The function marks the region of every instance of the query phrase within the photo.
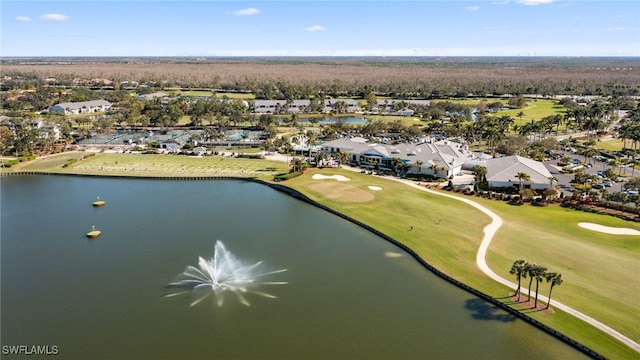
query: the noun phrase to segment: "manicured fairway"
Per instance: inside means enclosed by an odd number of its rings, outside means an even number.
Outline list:
[[[488,265],[503,278],[515,280],[508,272],[513,261],[520,258],[548,267],[549,271],[562,272],[565,282],[554,290],[552,297],[597,319],[635,340],[639,341],[640,305],[636,292],[629,290],[640,288],[637,278],[640,253],[640,237],[603,234],[580,228],[577,222],[591,222],[614,227],[626,227],[640,230],[640,224],[621,220],[610,216],[592,214],[556,207],[511,206],[503,202],[472,197],[477,201],[499,214],[505,222],[489,248]],[[406,244],[432,265],[457,279],[497,298],[505,297],[511,291],[488,279],[475,265],[475,255],[482,236],[482,229],[489,221],[488,217],[464,204],[409,188],[405,185],[370,175],[332,169],[313,169],[301,177],[287,181],[286,185],[298,189],[313,199],[365,223]],[[559,311],[554,313],[534,312],[524,309],[528,314],[611,358],[638,358],[639,354],[596,329]],[[338,183],[334,180],[313,180],[311,176],[319,172],[327,176],[338,175],[349,177],[351,181]],[[542,283],[539,290],[543,294],[548,295],[548,284]],[[382,187],[379,191],[370,191],[369,186]],[[362,193],[368,191],[370,196],[366,200]],[[331,184],[322,187],[316,184]]]

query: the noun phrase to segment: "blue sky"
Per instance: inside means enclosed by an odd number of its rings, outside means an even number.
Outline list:
[[[367,1],[363,0],[341,1],[165,1],[59,1],[1,0],[0,5],[1,37],[0,56],[301,56],[606,56],[640,56],[640,1],[485,0],[477,1]]]

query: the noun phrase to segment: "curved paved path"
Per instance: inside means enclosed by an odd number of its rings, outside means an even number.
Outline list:
[[[496,231],[499,229],[503,222],[499,216],[487,208],[471,200],[464,198],[430,190],[416,184],[412,181],[388,177],[390,179],[401,182],[418,189],[437,195],[443,196],[464,202],[488,215],[493,221],[484,228],[484,236],[479,248],[476,258],[476,262],[479,268],[488,276],[498,282],[513,289],[517,289],[517,284],[509,281],[499,276],[490,269],[486,262],[486,254],[491,241]],[[612,336],[636,351],[640,353],[640,344],[593,318],[557,301],[553,301],[553,306],[582,320]],[[540,294],[537,298],[548,303],[549,298]]]

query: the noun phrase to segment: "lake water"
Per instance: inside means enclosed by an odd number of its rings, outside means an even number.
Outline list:
[[[41,176],[0,178],[1,200],[2,345],[56,346],[61,359],[496,359],[565,359],[585,357],[570,347],[436,277],[393,245],[342,219],[262,185],[240,181],[173,181]],[[167,285],[189,265],[197,265],[198,257],[211,258],[215,241],[222,240],[228,250],[246,261],[262,261],[265,269],[288,269],[268,279],[289,283],[263,289],[278,298],[245,295],[251,306],[246,306],[230,296],[220,308],[211,297],[191,308],[191,296],[167,298]],[[103,234],[94,240],[84,237],[94,224]],[[95,209],[91,204],[99,195],[107,205]],[[388,252],[403,254],[399,257],[387,257]]]

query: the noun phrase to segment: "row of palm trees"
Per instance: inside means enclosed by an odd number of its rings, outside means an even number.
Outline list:
[[[563,283],[562,274],[555,272],[547,272],[547,268],[541,265],[529,263],[521,259],[519,259],[514,261],[510,270],[510,274],[515,275],[518,282],[518,286],[516,290],[517,297],[517,301],[520,301],[521,287],[521,279],[529,277],[528,294],[528,300],[531,300],[531,287],[534,279],[536,283],[535,294],[534,308],[537,308],[538,292],[539,283],[545,280],[550,283],[550,287],[547,304],[545,309],[549,308],[551,301],[551,294],[554,287],[559,286]]]

